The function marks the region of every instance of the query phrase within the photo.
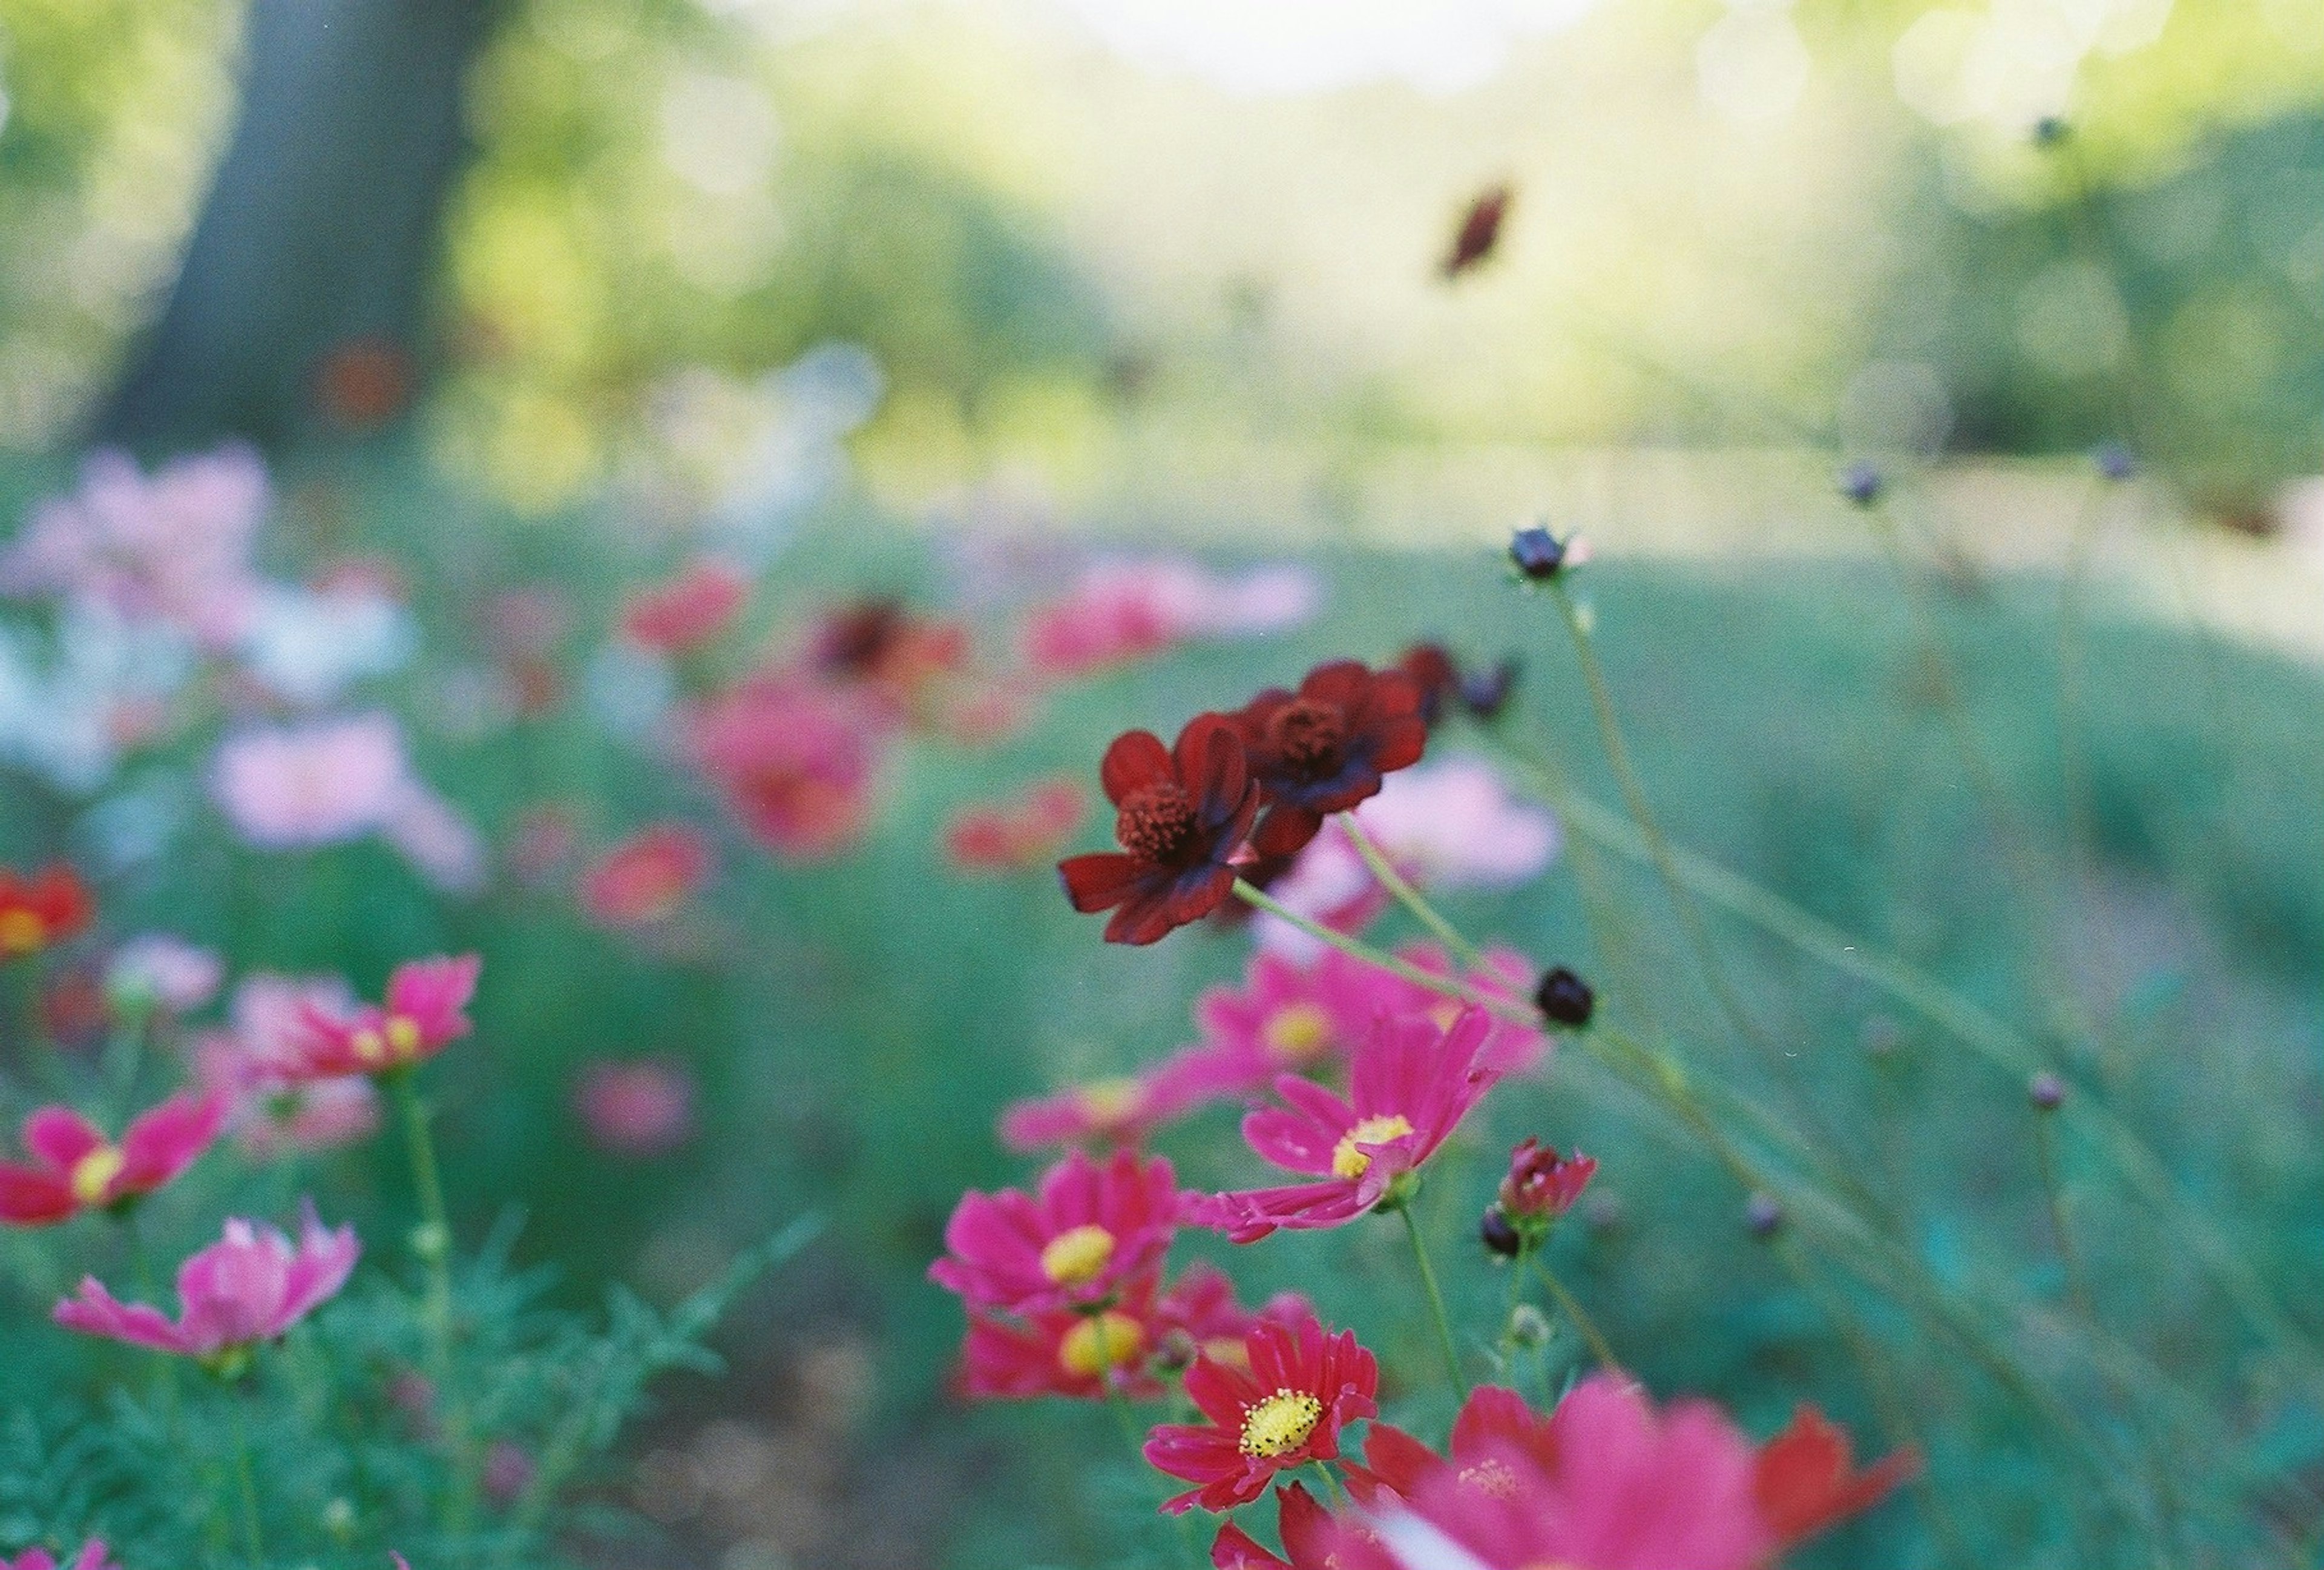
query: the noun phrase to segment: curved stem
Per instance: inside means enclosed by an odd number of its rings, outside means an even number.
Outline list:
[[[1238,879],[1232,891],[1247,903],[1281,919],[1316,940],[1427,990],[1480,1009],[1506,1021],[1539,1030],[1543,1021],[1537,1011],[1505,998],[1497,998],[1457,979],[1431,973],[1289,909],[1246,881]]]
[[[1350,841],[1379,883],[1430,930],[1464,965],[1473,969],[1482,962],[1480,951],[1429,904],[1412,883],[1401,874],[1362,827],[1356,812],[1342,813],[1339,821]]]
[[[1470,1389],[1463,1376],[1447,1312],[1413,1213],[1409,1198],[1395,1207],[1403,1222],[1416,1261],[1418,1274],[1431,1311],[1447,1373],[1456,1391],[1465,1399]]]
[[[1564,1313],[1601,1368],[1611,1372],[1622,1372],[1623,1366],[1606,1337],[1582,1304],[1550,1270],[1541,1250],[1529,1250],[1529,1261],[1560,1310]]]

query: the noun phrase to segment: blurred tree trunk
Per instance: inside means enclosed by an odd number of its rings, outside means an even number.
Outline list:
[[[311,423],[318,363],[334,348],[361,338],[381,338],[409,357],[416,344],[438,244],[441,208],[463,154],[462,88],[467,66],[485,35],[495,0],[250,0],[239,121],[162,315],[138,346],[97,423],[100,439],[152,446],[239,435],[277,443]]]

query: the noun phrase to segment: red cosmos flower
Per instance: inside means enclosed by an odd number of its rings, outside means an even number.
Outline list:
[[[1917,1473],[1922,1464],[1918,1452],[1907,1446],[1859,1471],[1854,1469],[1849,1436],[1809,1403],[1797,1405],[1790,1423],[1760,1448],[1755,1463],[1754,1490],[1759,1510],[1776,1541],[1778,1554],[1877,1504],[1894,1489]]]
[[[94,907],[85,885],[68,864],[58,863],[28,878],[9,868],[0,867],[0,961],[35,954],[82,931],[90,922]]]
[[[1334,1555],[1347,1527],[1334,1520],[1300,1482],[1286,1488],[1277,1488],[1277,1529],[1285,1549],[1282,1556],[1267,1550],[1231,1522],[1222,1526],[1210,1552],[1213,1570],[1338,1570],[1339,1561]]]
[[[1101,777],[1107,798],[1118,809],[1115,835],[1124,851],[1069,856],[1058,865],[1074,908],[1086,914],[1114,909],[1104,933],[1106,941],[1144,946],[1206,914],[1228,899],[1261,799],[1232,721],[1205,713],[1189,722],[1169,751],[1148,731],[1130,731],[1113,740],[1102,761]]]
[[[882,721],[856,699],[793,676],[768,674],[746,680],[692,708],[684,720],[686,745],[695,763],[752,836],[776,853],[797,859],[825,859],[841,852],[860,835],[868,820]]]
[[[474,1028],[465,1011],[474,993],[482,964],[479,956],[472,955],[407,962],[390,975],[383,1005],[360,1005],[351,1011],[326,1010],[310,1002],[302,1005],[299,1059],[287,1076],[296,1081],[359,1075],[377,1076],[405,1068],[433,1057]]]
[[[33,1159],[26,1164],[0,1163],[0,1224],[30,1227],[61,1222],[84,1210],[112,1209],[162,1187],[192,1165],[217,1137],[227,1113],[227,1101],[218,1095],[185,1094],[171,1098],[131,1121],[117,1144],[76,1112],[62,1106],[46,1106],[27,1116],[22,1128],[23,1143]]]
[[[1597,1168],[1597,1160],[1578,1151],[1564,1155],[1529,1136],[1512,1149],[1509,1171],[1499,1187],[1498,1201],[1505,1214],[1516,1221],[1548,1222],[1565,1214],[1577,1201]]]
[[[1196,1504],[1222,1512],[1259,1498],[1275,1473],[1338,1457],[1338,1435],[1346,1423],[1377,1412],[1378,1362],[1350,1331],[1330,1335],[1311,1314],[1294,1323],[1262,1319],[1244,1339],[1247,1371],[1204,1355],[1187,1372],[1185,1390],[1209,1424],[1157,1426],[1145,1445],[1146,1456],[1159,1471],[1201,1485],[1164,1503],[1165,1511],[1177,1514]]]
[[[1314,837],[1327,815],[1351,808],[1379,792],[1384,775],[1420,761],[1428,736],[1420,686],[1403,670],[1372,671],[1359,661],[1339,660],[1310,670],[1296,694],[1275,688],[1261,693],[1232,717],[1242,734],[1252,771],[1263,786],[1269,811],[1253,843],[1259,854],[1274,857],[1297,850]]]
[[[1171,1163],[1123,1150],[1102,1165],[1075,1150],[1045,1174],[1033,1195],[1011,1188],[993,1195],[971,1192],[962,1198],[945,1228],[946,1256],[930,1266],[929,1278],[976,1307],[1025,1315],[1102,1303],[1132,1278],[1151,1270],[1167,1251],[1177,1224],[1181,1199]]]
[[[675,578],[632,595],[622,605],[621,632],[632,643],[666,653],[681,654],[700,648],[718,635],[742,609],[750,592],[750,579],[738,567],[712,558],[693,562]]]
[[[1489,1016],[1471,1008],[1443,1030],[1427,1018],[1379,1019],[1354,1057],[1348,1098],[1296,1075],[1278,1077],[1275,1089],[1286,1106],[1253,1112],[1243,1121],[1244,1138],[1255,1151],[1292,1172],[1314,1175],[1316,1181],[1279,1187],[1199,1196],[1188,1202],[1189,1222],[1226,1231],[1238,1244],[1254,1242],[1279,1228],[1311,1229],[1342,1224],[1395,1197],[1406,1175],[1417,1170],[1501,1074],[1484,1058],[1491,1036]]]
[[[712,859],[708,840],[697,830],[685,824],[665,823],[646,827],[604,853],[581,873],[577,891],[580,905],[590,919],[604,926],[622,928],[649,926],[669,919],[709,876]]]
[[[1309,1312],[1303,1299],[1271,1305],[1256,1316],[1234,1304],[1231,1283],[1217,1270],[1196,1264],[1178,1283],[1158,1294],[1155,1271],[1131,1279],[1103,1310],[1054,1308],[1015,1318],[971,1310],[961,1382],[964,1393],[975,1398],[1023,1399],[1050,1395],[1085,1399],[1101,1399],[1108,1381],[1128,1396],[1146,1399],[1162,1393],[1161,1373],[1182,1367],[1195,1352],[1231,1347],[1240,1357],[1243,1338],[1264,1319]]]
[[[1010,872],[1033,866],[1047,860],[1077,829],[1086,810],[1084,790],[1070,779],[1054,778],[1033,782],[1015,799],[978,803],[956,812],[944,830],[944,850],[954,866],[966,871]]]

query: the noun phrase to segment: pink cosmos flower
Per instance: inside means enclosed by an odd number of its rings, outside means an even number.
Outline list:
[[[1151,1270],[1167,1251],[1179,1219],[1180,1199],[1174,1169],[1167,1159],[1144,1159],[1132,1150],[1120,1150],[1102,1165],[1076,1150],[1046,1173],[1032,1194],[1010,1188],[992,1195],[971,1192],[959,1202],[945,1229],[946,1256],[931,1265],[929,1277],[975,1307],[1024,1315],[1101,1302],[1133,1277]]]
[[[23,1126],[23,1143],[33,1159],[26,1164],[0,1163],[0,1224],[28,1226],[60,1223],[85,1210],[110,1210],[162,1187],[191,1166],[217,1138],[227,1111],[223,1097],[185,1093],[162,1103],[133,1120],[117,1143],[79,1114],[65,1106],[46,1106],[27,1116]]]
[[[143,1007],[160,1007],[178,1015],[198,1009],[216,993],[223,976],[223,963],[216,953],[169,934],[153,932],[132,939],[115,951],[106,971],[106,989],[117,999]]]
[[[316,1151],[366,1139],[375,1131],[379,1121],[378,1093],[368,1079],[353,1077],[307,1081],[300,1078],[308,1010],[342,1016],[354,1011],[355,1002],[344,983],[334,977],[302,981],[261,973],[246,976],[236,988],[229,1010],[230,1029],[206,1032],[194,1045],[195,1071],[205,1086],[228,1102],[227,1129],[247,1154],[263,1159],[288,1150]]]
[[[264,851],[307,848],[352,840],[384,828],[407,799],[412,781],[400,727],[391,716],[374,714],[279,727],[254,727],[228,736],[219,744],[211,778],[213,795],[246,843]]]
[[[296,1247],[281,1232],[238,1217],[225,1222],[223,1239],[184,1261],[177,1277],[181,1315],[175,1323],[150,1305],[120,1303],[93,1277],[84,1278],[77,1297],[58,1303],[52,1317],[66,1328],[177,1354],[211,1361],[282,1334],[290,1326],[341,1289],[356,1262],[361,1248],[352,1227],[326,1230],[309,1201],[302,1205],[301,1235]]]
[[[696,1086],[684,1067],[663,1059],[630,1062],[599,1061],[585,1067],[575,1091],[575,1104],[593,1143],[608,1153],[641,1159],[666,1154],[682,1145],[693,1132]]]
[[[1085,815],[1088,799],[1074,780],[1061,776],[1032,782],[1016,799],[976,803],[955,813],[944,830],[943,844],[948,861],[964,871],[1013,872],[1048,864],[1071,838]]]
[[[250,561],[253,541],[270,499],[265,467],[254,449],[237,444],[167,463],[149,477],[124,453],[92,453],[85,462],[78,492],[38,503],[0,557],[0,592],[18,596],[53,594],[98,603],[128,620],[156,620],[183,631],[213,651],[229,647],[244,630],[260,586]]]
[[[1021,637],[1025,658],[1036,671],[1053,678],[1074,678],[1151,656],[1183,642],[1277,632],[1300,623],[1314,614],[1322,594],[1313,575],[1296,567],[1260,568],[1231,578],[1210,573],[1194,562],[1174,559],[1124,559],[1093,562],[1063,597],[1029,614]]]
[[[1359,935],[1393,902],[1335,821],[1326,820],[1323,827],[1289,864],[1262,882],[1267,893],[1287,909],[1337,932]],[[1330,950],[1329,946],[1279,917],[1262,910],[1250,917],[1253,938],[1260,948],[1300,965],[1311,965]]]
[[[1162,1375],[1183,1368],[1197,1355],[1209,1355],[1231,1366],[1248,1366],[1244,1340],[1262,1320],[1293,1324],[1314,1316],[1304,1298],[1286,1294],[1254,1313],[1235,1303],[1231,1284],[1221,1271],[1198,1263],[1166,1291],[1152,1270],[1127,1281],[1104,1309],[1052,1308],[1019,1317],[971,1309],[960,1380],[962,1393],[977,1399],[1026,1399],[1046,1396],[1093,1400],[1102,1397],[1108,1381],[1132,1397],[1146,1399],[1163,1393]]]
[[[291,1071],[293,1078],[312,1079],[359,1075],[373,1076],[409,1067],[435,1056],[474,1028],[465,1010],[473,996],[481,967],[481,957],[472,955],[406,962],[391,974],[382,1006],[364,1004],[345,1011],[310,1005],[302,1011],[299,1060]]]
[[[693,707],[684,718],[686,747],[696,768],[720,791],[744,828],[768,848],[794,860],[823,860],[842,852],[861,835],[869,818],[877,760],[876,735],[883,722],[862,705],[816,684],[792,678],[763,676],[744,682]]]
[[[675,822],[652,825],[628,837],[598,857],[581,873],[577,893],[582,909],[592,920],[607,927],[628,928],[654,925],[669,919],[711,874],[712,854],[707,838],[690,826]]]
[[[691,564],[675,578],[632,595],[623,604],[621,620],[622,633],[632,644],[675,655],[698,649],[715,638],[741,611],[749,596],[750,579],[737,566],[716,559],[703,559]]]
[[[1187,1205],[1188,1221],[1224,1231],[1238,1243],[1250,1243],[1281,1227],[1308,1229],[1340,1225],[1393,1198],[1402,1178],[1426,1160],[1502,1073],[1486,1059],[1493,1021],[1480,1011],[1469,1009],[1445,1029],[1424,1017],[1380,1018],[1354,1057],[1348,1098],[1292,1074],[1279,1076],[1275,1089],[1286,1106],[1255,1111],[1244,1120],[1243,1135],[1253,1150],[1278,1166],[1316,1180],[1292,1186],[1197,1197]]]
[[[1482,964],[1464,974],[1458,974],[1443,947],[1425,942],[1401,946],[1395,956],[1421,971],[1447,978],[1456,976],[1479,994],[1530,1010],[1529,993],[1539,969],[1523,955],[1503,947],[1485,951]],[[1360,1009],[1394,1018],[1425,1014],[1441,1026],[1448,1025],[1464,1006],[1458,1001],[1389,972],[1350,960],[1347,968],[1361,974],[1344,984],[1358,991]],[[1545,1031],[1495,1016],[1482,1060],[1504,1073],[1524,1073],[1537,1067],[1553,1044]]]
[[[1684,1399],[1658,1410],[1639,1388],[1617,1376],[1599,1373],[1571,1390],[1545,1423],[1528,1418],[1528,1431],[1475,1443],[1455,1465],[1439,1465],[1412,1482],[1402,1502],[1374,1516],[1382,1547],[1351,1541],[1342,1551],[1347,1570],[1399,1570],[1435,1563],[1463,1563],[1486,1570],[1523,1570],[1541,1565],[1571,1565],[1582,1570],[1753,1570],[1764,1565],[1777,1546],[1754,1497],[1754,1455],[1749,1441],[1715,1406]]]
[[[1468,887],[1505,888],[1526,882],[1548,868],[1561,843],[1557,821],[1544,810],[1515,801],[1498,771],[1479,758],[1455,757],[1429,762],[1387,776],[1379,793],[1353,810],[1359,824],[1400,873],[1423,887],[1450,889]]]
[[[0,1570],[58,1570],[58,1562],[44,1547],[29,1547],[13,1560],[0,1556]],[[108,1559],[106,1546],[102,1539],[91,1538],[69,1563],[69,1570],[113,1570],[112,1562]]]
[[[1309,1074],[1351,1054],[1378,1010],[1372,1000],[1380,971],[1331,950],[1311,965],[1298,964],[1261,950],[1253,954],[1241,986],[1213,986],[1199,995],[1193,1011],[1203,1034],[1202,1048],[1217,1072],[1222,1094],[1262,1091],[1282,1072]]]
[[[1215,1069],[1194,1054],[1183,1054],[1139,1075],[1096,1081],[1073,1086],[1050,1095],[1016,1102],[1004,1111],[998,1125],[1001,1141],[1010,1150],[1024,1154],[1061,1145],[1089,1143],[1136,1145],[1158,1128],[1227,1092],[1218,1088]]]
[[[414,777],[408,780],[380,827],[383,836],[431,886],[450,895],[472,896],[484,891],[489,877],[489,851],[475,826],[448,800]]]
[[[1185,1377],[1185,1391],[1208,1423],[1157,1426],[1144,1445],[1147,1458],[1157,1469],[1200,1486],[1165,1502],[1164,1510],[1177,1514],[1194,1505],[1222,1512],[1258,1499],[1277,1472],[1338,1457],[1338,1434],[1348,1422],[1375,1414],[1379,1369],[1373,1354],[1359,1345],[1352,1331],[1329,1334],[1311,1315],[1293,1324],[1264,1318],[1245,1337],[1243,1366],[1232,1366],[1207,1355],[1198,1358]]]

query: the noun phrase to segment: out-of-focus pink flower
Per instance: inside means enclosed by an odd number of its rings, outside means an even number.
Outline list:
[[[518,821],[504,854],[511,873],[519,883],[530,888],[544,888],[558,879],[579,852],[580,836],[574,812],[560,804],[548,803],[527,808]]]
[[[946,1254],[929,1268],[930,1278],[975,1307],[1026,1315],[1063,1307],[1085,1307],[1113,1297],[1125,1281],[1158,1265],[1176,1229],[1180,1201],[1174,1169],[1167,1159],[1146,1159],[1126,1150],[1100,1164],[1077,1150],[1044,1174],[1036,1191],[970,1192],[960,1201],[945,1228]]]
[[[35,1547],[25,1550],[13,1560],[0,1555],[0,1570],[58,1570],[58,1561],[44,1548]],[[69,1562],[69,1570],[114,1570],[105,1542],[97,1538],[89,1538],[77,1556]]]
[[[1521,953],[1500,946],[1484,952],[1481,964],[1465,974],[1458,974],[1443,947],[1432,943],[1417,942],[1400,946],[1395,955],[1412,967],[1434,975],[1459,979],[1473,992],[1502,1002],[1526,1006],[1539,969]],[[1347,959],[1340,974],[1347,976],[1354,1007],[1366,1016],[1425,1017],[1447,1028],[1465,1006],[1460,1001],[1382,969]],[[1551,1042],[1545,1031],[1495,1016],[1480,1061],[1500,1074],[1526,1073],[1538,1067]]]
[[[508,1440],[497,1440],[487,1450],[482,1481],[485,1496],[497,1504],[504,1507],[514,1502],[530,1484],[538,1470],[533,1458],[525,1449]]]
[[[1087,568],[1065,596],[1029,614],[1021,637],[1025,659],[1035,670],[1055,679],[1078,677],[1156,654],[1183,642],[1262,633],[1296,626],[1314,614],[1322,595],[1314,576],[1296,567],[1260,568],[1234,577],[1215,575],[1189,561],[1166,559],[1100,561]]]
[[[1351,1053],[1370,1023],[1373,968],[1329,950],[1313,965],[1302,965],[1261,949],[1254,953],[1241,985],[1209,987],[1196,1000],[1194,1014],[1203,1034],[1203,1046],[1219,1070],[1222,1094],[1264,1090],[1282,1072],[1307,1074]]]
[[[652,825],[628,837],[598,857],[582,874],[577,891],[580,906],[592,920],[609,927],[628,928],[651,925],[669,919],[711,874],[711,848],[706,836],[690,826],[676,822]]]
[[[464,815],[446,799],[414,779],[408,784],[381,828],[384,836],[434,888],[449,894],[471,897],[484,890],[489,876],[489,853],[482,836]]]
[[[334,1016],[351,1013],[356,1005],[346,984],[335,977],[300,981],[261,972],[245,977],[236,988],[229,1010],[229,1030],[206,1032],[194,1045],[193,1059],[201,1084],[228,1101],[227,1130],[248,1154],[262,1160],[287,1151],[322,1150],[368,1138],[379,1124],[378,1094],[369,1080],[361,1076],[307,1081],[300,1077],[305,1013],[311,1008]]]
[[[325,1229],[309,1202],[304,1202],[300,1239],[295,1246],[281,1231],[238,1217],[226,1221],[223,1239],[186,1260],[177,1276],[181,1315],[174,1324],[157,1307],[118,1302],[95,1277],[84,1278],[77,1296],[57,1305],[52,1317],[64,1327],[169,1353],[217,1362],[258,1343],[273,1339],[342,1288],[361,1251],[353,1228]]]
[[[684,721],[687,749],[701,773],[722,793],[742,827],[765,846],[790,859],[816,860],[838,854],[860,836],[869,819],[878,752],[876,717],[844,695],[792,678],[764,676],[746,681],[691,708]]]
[[[1221,1094],[1213,1089],[1204,1066],[1184,1055],[1138,1076],[1101,1080],[1072,1086],[1047,1096],[1018,1101],[1003,1111],[999,1125],[1000,1139],[1010,1150],[1023,1153],[1066,1144],[1138,1144],[1153,1131]]]
[[[171,461],[148,476],[124,454],[105,450],[88,456],[76,493],[40,503],[0,557],[0,592],[19,596],[51,594],[94,601],[131,620],[157,620],[184,631],[208,648],[225,649],[242,634],[260,585],[250,563],[253,540],[270,498],[265,467],[254,448],[236,445]]]
[[[181,1093],[134,1118],[116,1143],[72,1109],[54,1105],[38,1109],[25,1119],[21,1138],[32,1160],[26,1164],[0,1163],[0,1224],[28,1226],[55,1224],[86,1210],[111,1210],[162,1187],[191,1166],[217,1138],[227,1112],[223,1097]]]
[[[407,802],[413,784],[400,726],[390,716],[370,714],[282,727],[254,727],[228,736],[218,746],[211,783],[216,798],[238,832],[251,845],[266,850],[306,848],[348,841],[383,829]]]
[[[1265,891],[1289,910],[1334,930],[1352,935],[1360,933],[1391,903],[1391,897],[1379,882],[1335,822],[1327,821],[1323,830],[1299,852],[1287,869],[1264,882]],[[1283,919],[1261,910],[1250,918],[1253,939],[1263,949],[1300,964],[1312,964],[1327,951],[1328,946]]]
[[[1359,824],[1402,875],[1426,888],[1512,887],[1540,874],[1556,855],[1561,842],[1556,820],[1546,812],[1514,800],[1499,773],[1481,759],[1457,757],[1427,763],[1388,776],[1379,794],[1354,809]]]
[[[391,973],[382,1005],[362,1004],[345,1011],[310,1004],[301,1011],[298,1059],[290,1073],[298,1079],[378,1075],[409,1067],[433,1057],[474,1029],[466,1011],[481,970],[481,958],[474,954],[454,957],[440,956],[404,963]]]
[[[687,652],[707,644],[727,627],[747,602],[751,586],[749,577],[735,564],[707,557],[693,562],[674,578],[632,595],[622,605],[621,630],[630,642],[671,655]]]
[[[1226,1231],[1236,1242],[1252,1242],[1282,1227],[1304,1229],[1338,1225],[1368,1213],[1393,1196],[1398,1181],[1425,1162],[1500,1075],[1484,1060],[1492,1021],[1481,1010],[1470,1009],[1443,1029],[1425,1017],[1380,1018],[1355,1055],[1347,1098],[1308,1080],[1285,1074],[1276,1084],[1284,1106],[1253,1112],[1243,1122],[1246,1142],[1275,1165],[1314,1180],[1285,1187],[1195,1197],[1186,1206],[1188,1222]]]
[[[682,1145],[693,1131],[695,1095],[694,1079],[682,1067],[667,1060],[650,1059],[628,1062],[600,1061],[585,1067],[575,1090],[575,1104],[593,1143],[611,1154],[643,1159],[665,1154]]]
[[[116,950],[106,971],[106,988],[116,999],[139,1007],[160,1007],[180,1015],[199,1008],[215,995],[223,977],[223,964],[217,954],[170,934],[156,932],[136,937]]]
[[[1086,811],[1086,797],[1079,785],[1069,778],[1056,777],[1033,782],[1017,799],[978,803],[956,812],[945,828],[944,844],[947,858],[957,867],[970,871],[1009,872],[1046,865],[1072,837]]]

